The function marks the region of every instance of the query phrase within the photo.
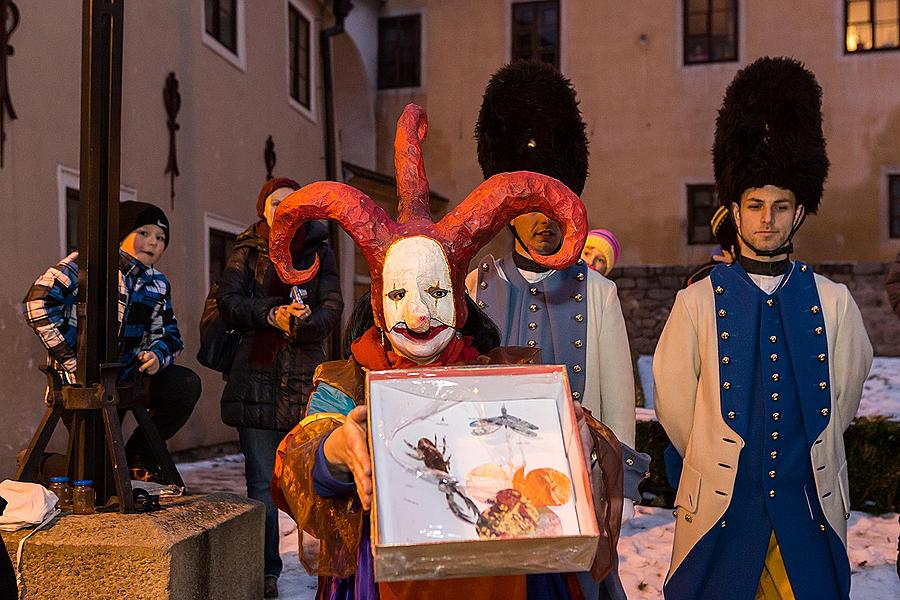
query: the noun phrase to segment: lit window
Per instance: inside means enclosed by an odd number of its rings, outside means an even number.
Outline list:
[[[900,48],[900,0],[845,0],[845,52],[852,53]]]
[[[737,0],[683,0],[684,14],[683,31],[684,51],[684,64],[695,64],[738,61],[737,8]]]

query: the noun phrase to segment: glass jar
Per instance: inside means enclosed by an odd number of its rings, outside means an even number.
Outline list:
[[[78,480],[74,482],[74,488],[72,492],[72,507],[74,514],[83,515],[95,513],[95,491],[92,486],[92,480]]]
[[[58,500],[56,508],[62,510],[70,510],[72,503],[72,489],[69,477],[64,476],[50,477],[49,490],[57,496]]]

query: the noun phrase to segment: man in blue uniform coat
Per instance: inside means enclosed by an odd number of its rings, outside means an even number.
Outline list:
[[[790,260],[791,240],[807,213],[816,213],[828,167],[821,121],[821,90],[812,73],[790,58],[762,58],[738,73],[728,89],[716,124],[714,167],[720,203],[729,209],[739,237],[740,257],[734,264],[716,266],[708,277],[679,292],[657,348],[654,363],[657,414],[684,462],[676,498],[676,534],[664,595],[670,599],[828,599],[849,597],[850,572],[846,548],[846,523],[850,508],[843,434],[858,409],[862,387],[871,364],[872,350],[858,309],[846,287],[815,274],[807,264]]]

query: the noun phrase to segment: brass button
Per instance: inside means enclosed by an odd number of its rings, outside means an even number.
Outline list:
[[[537,324],[533,322],[532,322],[528,324],[528,329],[533,330],[534,330],[537,328]]]
[[[779,438],[779,434],[777,431],[773,431],[771,434],[771,438],[772,440],[776,440]]]
[[[770,478],[774,479],[776,476],[776,471],[774,470],[770,470],[768,473],[769,478]]]
[[[532,304],[528,307],[531,312],[535,312],[538,310],[538,306],[536,304]]]
[[[769,341],[774,344],[775,343],[777,342],[777,336],[773,335],[769,337]]]
[[[825,390],[827,387],[827,382],[823,381],[818,383],[818,388],[821,390]]]
[[[728,340],[730,336],[730,335],[727,331],[723,331],[720,336],[722,340]]]
[[[489,270],[489,266],[486,262],[482,264],[481,267],[483,271],[487,271]]]
[[[578,400],[579,400],[581,396],[580,392],[576,391],[571,393],[573,394],[572,395],[573,399]]]
[[[774,498],[776,496],[776,492],[774,489],[770,489],[768,493],[770,498]]]
[[[585,319],[584,318],[583,314],[579,314],[581,313],[577,314],[574,317],[577,322],[581,322]]]
[[[771,416],[773,421],[778,421],[780,418],[780,413],[778,412],[773,412]]]
[[[826,354],[822,353],[820,353],[817,357],[818,361],[821,362],[825,362],[826,358]]]
[[[529,347],[534,347],[536,346],[536,342],[533,340],[528,340],[527,345]]]
[[[582,259],[578,259],[576,263],[579,267],[580,266],[584,265],[584,260]]]
[[[692,516],[689,514],[685,514],[685,521],[690,522],[688,523],[692,522]]]
[[[845,520],[849,520],[850,516],[850,514],[849,512],[845,512],[844,514],[844,518]]]
[[[731,388],[731,383],[727,381],[722,384],[723,389],[728,390]]]
[[[772,393],[771,396],[772,401],[778,401],[779,399],[779,395],[776,391],[776,393]]]
[[[717,286],[715,289],[715,293],[721,295],[724,291],[724,290],[721,286]]]
[[[820,335],[822,334],[824,330],[823,327],[819,326],[814,329],[816,335]]]
[[[820,411],[820,414],[824,417],[828,416],[830,411],[829,410],[827,407],[826,408],[822,408]]]
[[[780,380],[780,375],[777,373],[773,373],[771,377],[772,381],[776,382]]]
[[[582,371],[582,367],[579,365],[574,365],[573,367],[573,371],[576,373],[580,373]]]
[[[578,348],[582,348],[583,344],[583,341],[579,339],[573,342],[575,347]]]
[[[732,420],[735,419],[736,415],[735,411],[730,411],[727,413],[727,417]]]
[[[626,465],[629,466],[633,466],[634,464],[634,460],[631,458],[627,458],[625,461]]]
[[[776,362],[778,359],[778,355],[774,353],[770,355],[770,359],[772,362]]]
[[[770,458],[773,460],[777,459],[778,454],[777,451],[773,451],[771,452],[770,453]]]
[[[826,531],[826,528],[824,524],[819,524],[819,528],[822,532]]]
[[[766,302],[767,306],[771,307],[774,306],[774,300],[770,298],[771,299],[767,299]]]
[[[480,309],[484,309],[486,306],[487,305],[483,302],[485,301],[478,301],[477,304]]]
[[[531,287],[529,291],[530,291],[531,295],[537,295],[538,291],[539,290],[535,287]]]
[[[724,317],[728,314],[727,313],[725,309],[720,309],[718,312],[718,316],[720,317]]]
[[[724,519],[722,522],[721,520],[720,526],[721,528],[725,528],[726,526],[726,522]]]
[[[672,515],[677,518],[677,509],[676,509],[672,511]]]
[[[808,268],[806,264],[802,264],[800,267],[801,272],[806,272],[807,268]]]
[[[810,310],[812,313],[813,314],[818,314],[820,311],[820,307],[813,305]]]
[[[575,295],[574,298],[577,302],[582,302],[583,300],[583,294],[579,293]]]
[[[583,273],[579,273],[576,275],[576,279],[579,281],[583,281],[585,278],[585,274]]]
[[[488,286],[487,282],[481,282],[480,284],[480,288],[483,289],[483,290],[488,288]]]
[[[730,357],[726,356],[722,357],[722,362],[723,364],[728,365],[730,362]]]

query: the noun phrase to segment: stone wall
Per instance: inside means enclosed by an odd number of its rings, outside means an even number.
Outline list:
[[[686,279],[694,270],[694,266],[643,266],[616,268],[610,275],[610,279],[616,282],[632,350],[635,354],[652,354],[672,306],[676,292],[683,286]],[[861,311],[876,355],[881,356],[900,356],[900,319],[891,311],[884,288],[884,280],[890,263],[864,263],[827,263],[812,266],[816,272],[848,286]]]

